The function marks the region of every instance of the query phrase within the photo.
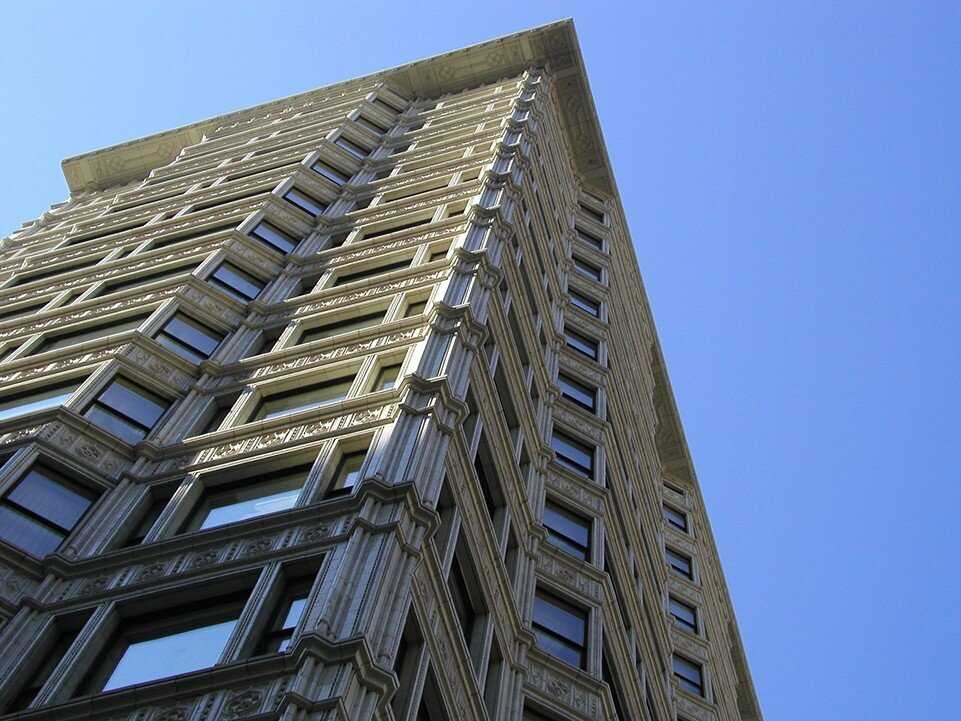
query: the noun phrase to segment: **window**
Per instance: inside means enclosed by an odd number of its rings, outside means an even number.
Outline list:
[[[141,617],[123,621],[119,632],[104,657],[94,667],[94,674],[86,689],[88,693],[103,692],[202,669],[216,665],[236,625],[243,607],[244,599],[232,596],[224,598],[209,599],[162,613],[145,614]]]
[[[603,241],[596,236],[578,227],[575,227],[576,233],[579,239],[587,243],[598,250],[603,250]],[[575,258],[575,265],[578,259]]]
[[[402,108],[398,108],[392,104],[377,96],[372,102],[373,104],[381,107],[392,113],[396,114],[402,112]]]
[[[266,221],[262,221],[251,231],[250,235],[276,250],[284,254],[291,252],[299,242],[285,232]]]
[[[669,611],[676,625],[685,630],[695,634],[698,632],[698,620],[696,608],[672,596],[669,599]]]
[[[220,526],[290,509],[295,505],[310,469],[310,464],[252,477],[225,487],[214,487],[206,492],[184,528],[185,532],[203,530]]]
[[[360,472],[367,453],[367,449],[359,451],[345,453],[341,456],[332,478],[327,497],[332,497],[349,494],[360,479]]]
[[[413,301],[409,303],[405,311],[404,316],[405,318],[423,314],[426,309],[427,303],[426,299],[419,301]]]
[[[130,547],[142,544],[148,534],[151,530],[169,501],[169,496],[157,497],[149,496],[147,500],[147,506],[139,522],[123,543],[123,547]]]
[[[586,665],[586,643],[588,614],[586,610],[576,607],[545,591],[536,589],[533,612],[533,628],[537,645],[551,655],[573,666],[584,669]]]
[[[264,288],[264,283],[260,280],[231,264],[225,261],[210,275],[208,281],[243,304],[256,298]]]
[[[64,405],[81,383],[77,381],[70,381],[55,385],[18,393],[0,398],[0,421],[2,421]]]
[[[135,444],[145,438],[170,405],[168,401],[134,383],[122,378],[117,378],[101,392],[97,398],[85,411],[84,416],[102,429],[128,443]]]
[[[556,454],[556,458],[560,465],[593,478],[594,469],[595,448],[573,438],[565,433],[555,430],[553,434],[551,444]]]
[[[689,579],[693,580],[693,563],[691,557],[667,547],[666,552],[667,562],[671,569],[677,573]]]
[[[544,507],[543,522],[547,530],[547,540],[550,544],[575,557],[586,561],[590,561],[591,521],[556,504],[547,499]]]
[[[687,533],[689,531],[687,514],[677,510],[666,504],[662,504],[662,513],[666,522],[673,527],[683,532]]]
[[[674,675],[682,689],[690,693],[700,696],[704,696],[704,691],[703,670],[701,665],[681,656],[675,654],[672,659],[672,664]]]
[[[339,186],[346,184],[349,178],[345,173],[327,164],[322,161],[318,160],[311,166],[311,170]]]
[[[401,363],[391,365],[382,367],[378,373],[372,389],[373,392],[391,389],[395,387],[398,376],[401,368]]]
[[[600,317],[600,303],[573,289],[569,289],[569,296],[571,304],[583,311],[595,317]]]
[[[470,648],[475,620],[478,614],[473,605],[473,597],[468,588],[459,560],[455,558],[451,567],[448,579],[448,586],[453,602],[453,607],[461,629],[466,645]]]
[[[199,363],[208,358],[216,351],[225,336],[203,324],[199,323],[183,313],[177,313],[162,327],[155,337],[157,342],[192,363]]]
[[[370,150],[359,145],[342,136],[337,138],[334,144],[340,147],[356,158],[361,159],[365,158],[369,155]]]
[[[431,253],[428,258],[428,262],[434,262],[446,258],[448,253],[448,248],[445,248],[437,250]]]
[[[314,217],[318,216],[325,212],[329,206],[322,202],[296,188],[292,188],[283,195],[284,199]]]
[[[42,557],[56,550],[96,499],[96,495],[43,466],[38,465],[29,470],[0,501],[0,538],[14,546],[36,557]]]
[[[304,612],[313,578],[297,580],[288,585],[278,606],[278,613],[273,623],[264,635],[258,647],[257,654],[283,653],[289,649],[295,630]]]
[[[185,274],[190,273],[196,268],[196,263],[190,263],[177,266],[153,273],[144,275],[139,275],[128,279],[105,285],[99,292],[98,295],[105,295],[142,286],[146,284],[168,279]]]
[[[605,214],[583,203],[579,203],[579,207],[583,212],[594,220],[603,225],[605,221]]]
[[[355,122],[380,135],[387,133],[389,129],[362,115],[356,118]]]
[[[230,222],[206,228],[193,232],[165,237],[151,244],[148,250],[153,251],[179,243],[210,235],[224,231],[233,229],[237,227],[239,221],[235,220]]]
[[[379,275],[410,266],[412,258],[405,259],[374,267],[337,277],[330,287],[335,287],[367,278]]]
[[[428,217],[414,221],[384,226],[374,230],[368,230],[363,233],[363,240],[371,239],[425,225],[430,223],[432,218]]]
[[[351,375],[333,379],[306,387],[296,387],[290,390],[276,393],[266,396],[258,405],[248,422],[267,420],[276,417],[309,409],[316,408],[343,400],[347,395],[355,377]]]
[[[51,298],[49,297],[40,302],[27,305],[23,305],[13,308],[7,308],[0,312],[0,322],[5,322],[30,315],[42,309],[50,302]]]
[[[297,344],[308,343],[340,335],[345,333],[358,331],[363,329],[380,325],[385,317],[387,311],[381,310],[376,312],[311,328],[307,328],[301,334]]]
[[[597,390],[578,381],[563,373],[559,373],[558,378],[558,385],[563,396],[574,403],[592,412],[596,411],[596,404]]]
[[[49,278],[60,274],[67,273],[93,266],[99,263],[104,259],[103,255],[90,259],[86,259],[63,265],[58,266],[48,270],[14,276],[13,282],[8,285],[8,288]]]
[[[602,272],[600,268],[576,256],[573,256],[573,262],[575,270],[581,274],[598,282],[601,282],[602,278]]]
[[[565,338],[567,346],[587,356],[592,359],[597,360],[599,352],[599,345],[597,341],[569,328],[565,327]]]
[[[31,351],[31,355],[59,349],[136,329],[149,317],[150,313],[146,313],[118,320],[113,320],[66,333],[57,334],[49,336],[43,340]]]

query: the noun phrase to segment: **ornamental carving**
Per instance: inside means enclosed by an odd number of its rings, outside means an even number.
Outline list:
[[[350,305],[376,296],[392,294],[405,289],[430,284],[446,278],[449,269],[445,268],[422,275],[418,275],[381,285],[371,287],[304,305],[296,309],[295,316],[300,316],[319,311],[331,309],[343,305]]]
[[[565,678],[540,662],[530,659],[530,665],[525,681],[525,685],[538,691],[555,702],[563,704],[574,710],[578,713],[589,718],[598,719],[601,715],[601,702],[597,694],[575,682],[573,679]]]

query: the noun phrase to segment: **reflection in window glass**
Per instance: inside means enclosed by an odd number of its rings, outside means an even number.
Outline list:
[[[251,417],[248,422],[266,420],[287,414],[319,407],[340,401],[346,398],[355,376],[345,376],[304,388],[296,388],[291,390],[270,395],[263,399]]]
[[[0,421],[10,419],[62,405],[67,401],[79,385],[78,381],[72,381],[67,383],[43,388],[0,398]]]

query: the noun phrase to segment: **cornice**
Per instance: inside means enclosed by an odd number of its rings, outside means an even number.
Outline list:
[[[250,118],[296,103],[301,104],[335,91],[384,81],[402,92],[418,97],[437,97],[519,74],[532,66],[549,67],[559,92],[565,97],[562,112],[563,125],[574,155],[575,167],[583,181],[604,191],[613,189],[613,180],[573,22],[566,19],[368,75],[215,117],[164,132],[64,159],[62,166],[69,190],[74,193],[122,185],[146,177],[149,171],[172,161],[184,147],[199,143],[206,134],[231,123],[241,124]]]

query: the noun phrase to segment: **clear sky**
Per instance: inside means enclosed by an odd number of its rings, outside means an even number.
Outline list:
[[[39,2],[3,4],[4,41],[0,46],[2,181],[0,232],[7,233],[67,194],[58,163],[68,156],[573,15],[685,425],[709,508],[760,699],[769,721],[945,719],[958,687],[956,654],[961,645],[958,518],[959,502],[959,223],[961,4],[928,2],[638,2],[623,4],[485,0],[477,3],[166,2],[162,3]]]

